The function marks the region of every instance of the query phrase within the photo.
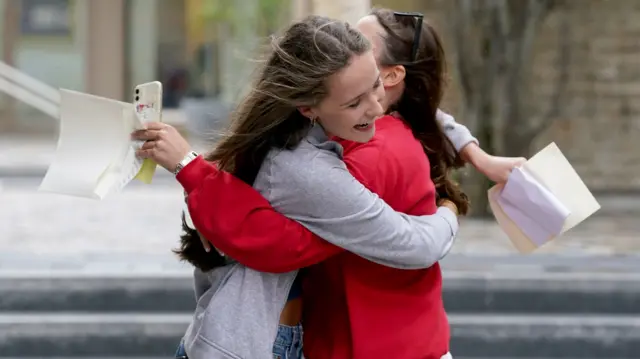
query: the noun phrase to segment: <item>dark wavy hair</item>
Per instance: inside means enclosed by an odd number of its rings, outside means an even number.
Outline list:
[[[385,46],[378,60],[381,66],[403,65],[406,71],[404,92],[399,102],[390,107],[389,111],[397,111],[412,130],[415,137],[421,142],[431,165],[431,177],[436,187],[438,198],[447,198],[457,205],[460,214],[465,215],[469,209],[469,200],[458,184],[450,177],[454,169],[464,166],[464,162],[436,119],[436,115],[442,99],[446,85],[446,62],[444,49],[441,40],[434,28],[425,21],[418,21],[416,16],[398,13],[388,9],[373,9],[372,13],[387,33],[383,34]],[[418,48],[414,50],[414,46],[416,31],[420,31]],[[419,23],[422,23],[421,29],[415,30]]]

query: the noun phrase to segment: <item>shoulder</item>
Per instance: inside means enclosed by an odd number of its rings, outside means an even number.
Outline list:
[[[421,146],[414,136],[410,128],[400,119],[393,116],[388,115],[378,120],[379,126],[377,126],[376,133],[371,141],[352,147],[351,151],[345,152],[345,161],[352,174],[374,192],[381,194],[385,187],[385,183],[389,183],[398,173],[408,153],[417,150],[422,153]]]
[[[268,159],[256,182],[256,189],[260,190],[270,202],[273,208],[291,218],[321,218],[328,215],[339,216],[352,214],[354,203],[365,208],[371,204],[375,199],[366,193],[365,187],[350,174],[344,162],[332,151],[321,150],[316,148],[312,156],[308,151],[295,150],[291,151],[281,151],[275,154]]]
[[[271,201],[300,194],[302,192],[308,192],[312,187],[316,193],[328,186],[332,186],[333,172],[346,171],[346,166],[337,153],[328,150],[320,149],[305,141],[293,150],[272,150],[266,157],[256,180],[253,186]]]
[[[366,143],[350,144],[345,147],[345,156],[344,161],[350,173],[368,188],[375,192],[376,182],[376,178],[380,173],[378,168],[380,160],[384,151],[385,141],[377,131],[372,140]]]
[[[293,177],[297,179],[306,178],[325,171],[329,168],[337,167],[344,167],[344,163],[338,154],[332,151],[318,148],[305,141],[293,150],[285,150],[273,151],[271,155],[267,158],[268,164],[272,171],[280,177]]]

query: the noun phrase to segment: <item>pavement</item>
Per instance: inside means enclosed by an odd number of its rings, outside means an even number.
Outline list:
[[[0,136],[0,272],[35,272],[130,273],[156,273],[185,275],[190,269],[186,265],[179,263],[170,250],[176,247],[180,230],[181,188],[167,171],[159,170],[151,186],[134,182],[121,193],[99,201],[36,192],[39,183],[53,157],[56,145],[54,138],[13,138]],[[532,255],[519,255],[494,222],[469,219],[463,220],[457,242],[444,265],[471,272],[475,270],[509,272],[515,266],[518,270],[535,271],[563,270],[626,271],[640,269],[640,223],[637,219],[640,208],[638,196],[599,196],[603,209],[596,215]]]
[[[36,192],[40,179],[36,177],[0,177],[0,272],[55,272],[112,273],[156,273],[184,275],[191,269],[178,261],[171,251],[178,243],[182,197],[180,186],[169,176],[156,178],[151,186],[133,182],[121,193],[113,195],[101,201]],[[633,216],[594,216],[553,242],[531,255],[519,255],[494,222],[469,219],[463,220],[457,241],[445,264],[461,270],[476,270],[508,272],[514,267],[528,271],[560,271],[573,269],[601,271],[624,271],[640,269],[640,243],[637,239],[640,232],[640,222]]]

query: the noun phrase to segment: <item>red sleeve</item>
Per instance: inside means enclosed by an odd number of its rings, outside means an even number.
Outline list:
[[[316,264],[344,250],[325,241],[308,230],[297,222],[288,218],[276,211],[263,196],[248,184],[223,171],[218,171],[214,165],[199,157],[183,168],[176,177],[188,194],[188,207],[194,224],[200,233],[218,249],[243,264],[256,270],[276,273],[287,272]]]

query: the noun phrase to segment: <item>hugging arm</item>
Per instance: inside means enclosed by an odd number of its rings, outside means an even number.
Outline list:
[[[458,227],[456,215],[448,209],[441,207],[435,215],[415,217],[397,213],[376,195],[369,191],[350,174],[339,159],[332,165],[320,163],[311,167],[323,173],[301,172],[295,167],[281,169],[294,172],[281,177],[294,182],[286,184],[282,193],[278,195],[287,205],[279,209],[290,218],[280,214],[255,189],[227,173],[219,171],[212,165],[199,158],[184,168],[177,177],[188,193],[189,210],[196,227],[214,246],[238,261],[257,270],[273,272],[284,272],[315,264],[342,251],[340,247],[378,263],[392,267],[410,269],[429,267],[444,256],[451,247]],[[341,188],[337,194],[332,189]]]
[[[222,252],[243,264],[256,270],[277,273],[288,272],[316,264],[344,250],[323,240],[295,221],[290,219],[275,211],[264,197],[252,187],[227,172],[220,171],[212,164],[205,161],[202,157],[198,157],[179,172],[177,178],[187,193],[187,202],[191,219],[201,235]]]
[[[365,182],[373,190],[378,190],[380,181],[370,180],[377,173],[385,173],[375,169],[371,162],[375,162],[379,166],[384,166],[388,161],[376,159],[369,153],[381,153],[380,149],[373,144],[366,144],[350,152],[345,162],[351,166],[348,170],[344,163],[337,158],[332,159],[319,157],[313,162],[307,164],[307,170],[300,171],[299,166],[291,165],[292,161],[282,161],[282,166],[277,162],[271,172],[287,174],[278,176],[283,182],[274,187],[285,189],[280,193],[275,193],[274,197],[281,200],[272,201],[275,208],[290,218],[299,222],[314,233],[326,240],[364,258],[382,265],[402,269],[416,269],[429,267],[442,258],[450,250],[458,229],[457,217],[449,208],[440,207],[434,215],[412,216],[396,212],[378,196],[360,182]],[[356,168],[360,162],[364,170]]]

